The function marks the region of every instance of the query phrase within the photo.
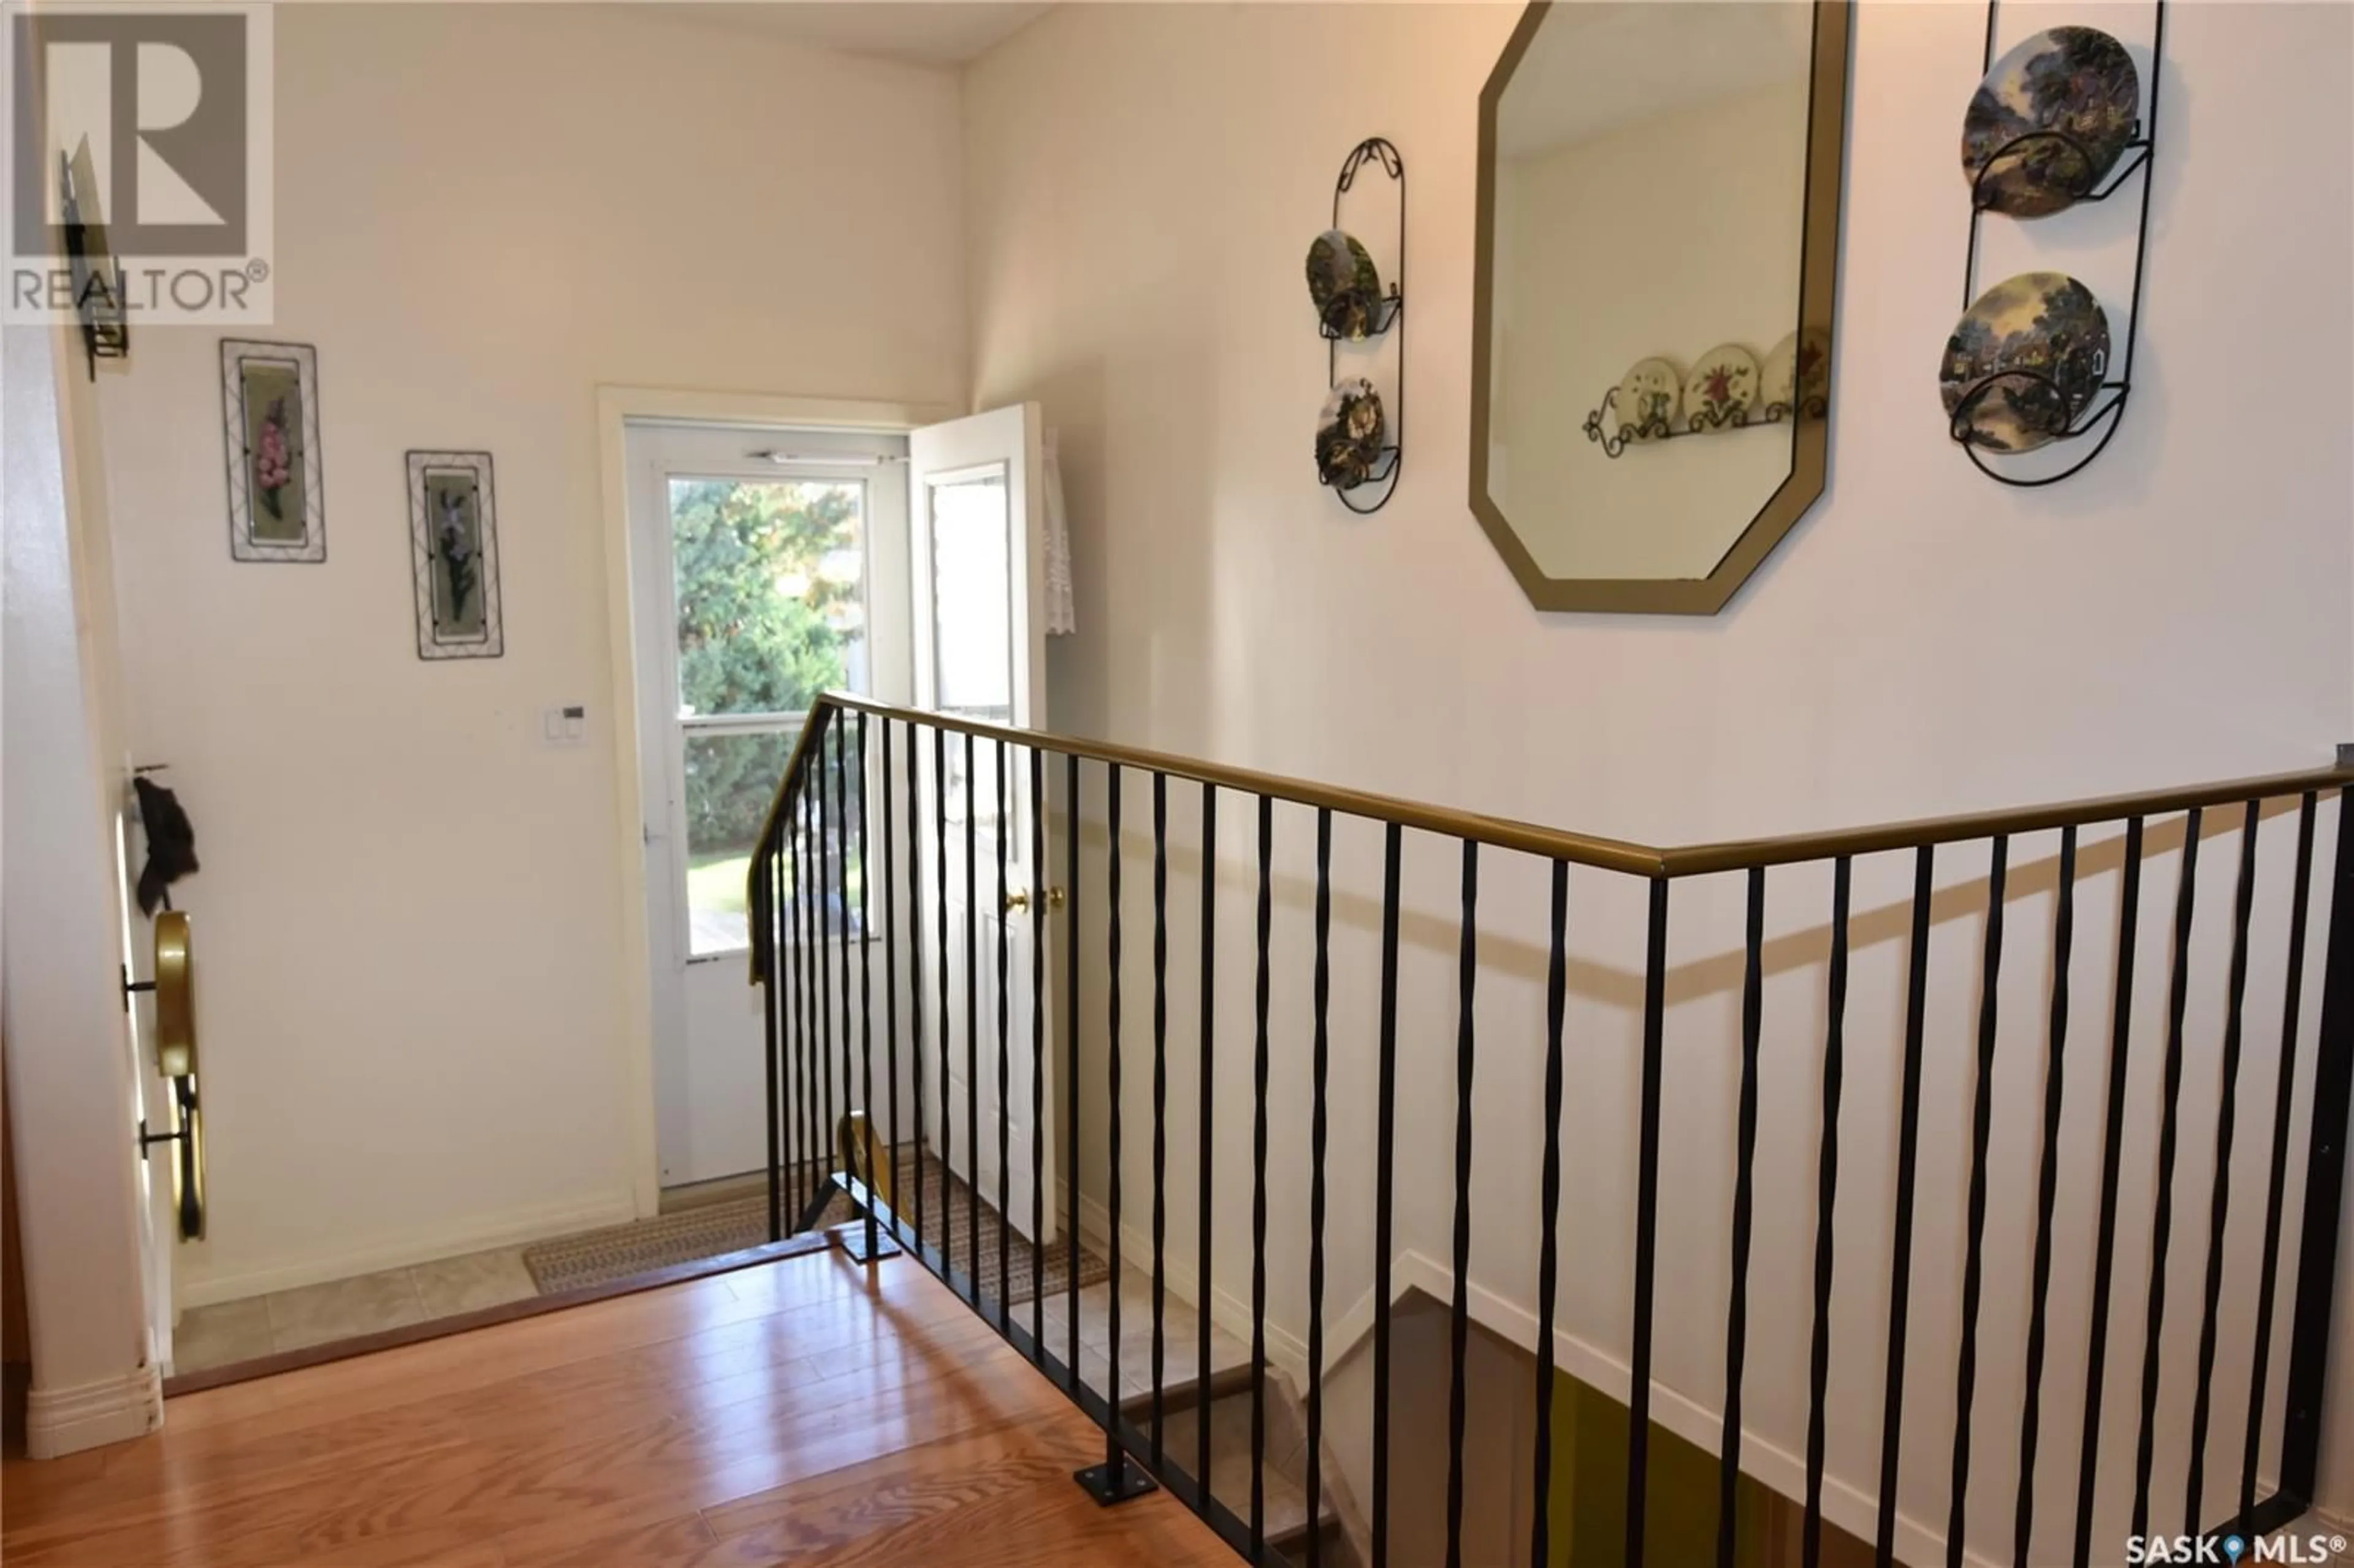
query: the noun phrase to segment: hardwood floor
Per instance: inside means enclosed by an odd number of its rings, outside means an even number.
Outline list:
[[[899,1257],[874,1275],[828,1252],[173,1400],[156,1437],[43,1464],[12,1462],[0,1478],[0,1554],[12,1568],[745,1568],[761,1565],[926,1564],[928,1568],[1038,1568],[1128,1563],[1225,1567],[1235,1560],[1214,1534],[1163,1494],[1101,1510],[1075,1486],[1070,1471],[1100,1457],[1100,1432],[920,1266]]]

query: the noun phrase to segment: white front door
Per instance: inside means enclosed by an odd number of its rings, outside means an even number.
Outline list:
[[[1054,1104],[1053,975],[1037,937],[1053,938],[1053,891],[1036,861],[1033,758],[1025,748],[949,732],[940,754],[925,735],[924,769],[933,781],[933,819],[918,835],[929,916],[919,938],[948,983],[927,996],[926,1136],[933,1150],[1023,1236],[1032,1234],[1034,1196],[1053,1193],[1056,1154],[1050,1117],[1036,1118],[1034,1107]],[[1027,728],[1044,721],[1044,498],[1039,408],[1026,403],[914,431],[909,439],[915,689],[917,705],[956,716]],[[1042,1242],[1057,1234],[1054,1202],[1041,1202]],[[1044,782],[1053,789],[1055,759],[1048,758]]]
[[[654,1025],[657,1150],[663,1186],[672,1187],[766,1170],[768,1157],[762,994],[747,984],[747,871],[768,807],[815,695],[829,688],[903,696],[906,630],[904,435],[632,423],[626,433],[631,478],[632,597]],[[837,928],[835,942],[864,940]]]

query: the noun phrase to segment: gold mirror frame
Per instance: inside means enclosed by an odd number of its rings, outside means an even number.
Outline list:
[[[1533,606],[1539,610],[1708,615],[1721,611],[1823,492],[1827,470],[1829,417],[1799,417],[1794,422],[1792,467],[1787,476],[1704,578],[1592,578],[1551,577],[1539,566],[1489,493],[1489,450],[1497,123],[1501,97],[1553,0],[1532,0],[1482,89],[1479,104],[1469,492],[1470,507]],[[1799,329],[1829,333],[1835,302],[1851,0],[1815,0],[1800,275]]]

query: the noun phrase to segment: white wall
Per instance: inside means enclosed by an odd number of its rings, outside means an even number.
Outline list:
[[[157,328],[138,338],[130,375],[105,384],[136,748],[165,762],[197,829],[204,872],[179,891],[204,929],[206,1095],[215,1210],[210,1241],[184,1252],[188,1301],[217,1298],[629,1214],[633,1140],[624,1075],[625,980],[642,957],[625,945],[609,642],[594,387],[609,384],[947,402],[964,379],[957,84],[949,73],[854,58],[611,6],[357,5],[284,7],[277,33],[278,323],[265,335],[317,345],[329,559],[317,567],[232,565],[228,553],[217,334]],[[403,455],[408,448],[487,449],[495,459],[507,654],[497,662],[425,664],[414,653]],[[543,707],[586,702],[588,744],[544,749]]]
[[[5,333],[5,854],[6,862],[5,1028],[33,1365],[26,1440],[33,1457],[47,1457],[139,1435],[161,1419],[160,1388],[148,1341],[131,1052],[121,1000],[122,918],[114,853],[122,784],[110,546],[103,483],[80,459],[96,439],[95,413],[65,333],[15,327]]]
[[[1596,832],[1672,843],[1880,821],[2326,763],[2354,708],[2354,561],[2342,429],[2354,413],[2343,368],[2311,345],[2344,343],[2354,183],[2339,109],[2349,91],[2349,15],[2339,7],[2178,6],[2171,16],[2136,398],[2122,432],[2089,471],[2047,491],[2003,490],[1978,477],[1945,436],[1933,366],[1960,304],[1966,190],[1956,127],[1978,74],[1980,8],[1868,5],[1857,15],[1829,493],[1724,613],[1707,620],[1532,613],[1465,506],[1476,94],[1518,12],[1504,6],[1063,7],[968,75],[966,121],[977,401],[1044,402],[1061,432],[1077,572],[1079,635],[1055,645],[1055,727]],[[1659,1417],[1712,1446],[1718,1403],[1741,924],[1737,887],[1680,887],[1671,956]],[[1360,137],[1387,134],[1403,149],[1411,200],[1405,478],[1371,519],[1343,514],[1312,482],[1310,423],[1324,391],[1299,257],[1327,219],[1331,181]],[[1575,1376],[1624,1389],[1641,890],[1582,875],[1573,897],[1570,1225],[1564,1241],[1564,1362]],[[1827,872],[1775,878],[1763,1182],[1753,1310],[1752,1465],[1790,1491],[1802,1449]],[[1866,1524],[1878,1455],[1881,1334],[1910,864],[1858,867],[1829,1502],[1836,1519]],[[1985,851],[1939,861],[1919,1246],[1903,1497],[1910,1556],[1944,1533]],[[2056,843],[2014,844],[2003,984],[1972,1542],[2009,1542]],[[1527,1331],[1543,965],[1542,868],[1482,861],[1474,1268],[1484,1316]],[[1399,1245],[1447,1257],[1458,871],[1450,850],[1412,839],[1407,853]],[[1368,1273],[1378,833],[1345,821],[1336,833],[1333,1306],[1357,1303]],[[1304,1318],[1309,814],[1278,812],[1273,1000],[1272,1308],[1295,1330]],[[2146,873],[2124,1199],[2104,1451],[2129,1491],[2167,921],[2179,832],[2155,829]],[[2204,850],[2169,1287],[2168,1365],[2195,1351],[2236,812],[2211,814]],[[2080,889],[2054,1315],[2081,1319],[2115,928],[2115,843],[2087,836]],[[2288,818],[2264,838],[2229,1257],[2252,1280],[2245,1228],[2270,1128]],[[1246,1084],[1252,1063],[1252,826],[1239,800],[1221,813],[1218,1077]],[[2130,289],[2132,203],[1990,236],[1981,277],[2062,264],[2121,302]],[[1173,799],[1172,1104],[1190,1106],[1198,799]],[[2041,1530],[2064,1531],[2072,1496],[2082,1337],[2057,1330],[2048,1367]],[[1213,1126],[1221,1292],[1247,1294],[1250,1131],[1246,1115]],[[2189,1404],[2185,1376],[2164,1392],[2160,1478],[2179,1478]],[[2218,387],[2263,385],[2266,418],[2216,435]],[[1128,1050],[1152,983],[1132,903]],[[2294,326],[2253,331],[2223,300],[2296,301]],[[2237,1432],[2245,1393],[2220,1381],[2216,1430]],[[2006,8],[2006,37],[2069,17]],[[2147,60],[2147,14],[2110,23]],[[1087,1048],[1100,1057],[1102,995],[1084,1002]],[[1190,1202],[1172,1216],[1172,1248],[1192,1256]],[[1141,780],[1130,785],[1128,853],[1145,821]],[[2253,1304],[2227,1293],[2227,1344]]]

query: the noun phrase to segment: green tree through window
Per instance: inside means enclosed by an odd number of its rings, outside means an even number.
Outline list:
[[[847,683],[854,652],[864,639],[862,486],[846,482],[679,479],[670,484],[676,592],[680,710],[683,716],[801,712],[822,689]],[[798,732],[692,735],[684,749],[687,833],[691,857],[699,863],[749,853]]]

